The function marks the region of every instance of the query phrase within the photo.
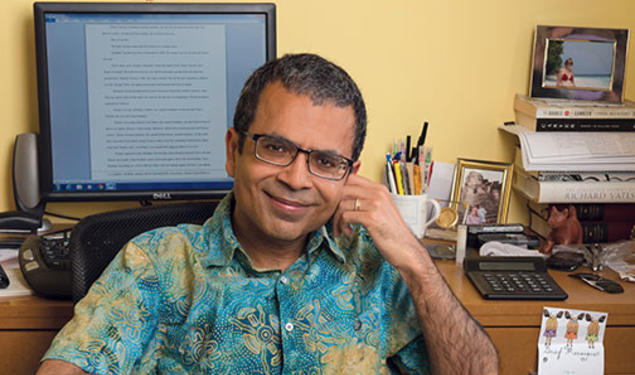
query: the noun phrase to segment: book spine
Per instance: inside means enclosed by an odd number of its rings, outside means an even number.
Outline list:
[[[538,181],[545,181],[603,181],[610,182],[608,181],[619,182],[631,182],[635,183],[635,173],[626,171],[614,171],[592,172],[568,171],[542,171],[537,173]]]
[[[614,131],[619,132],[630,132],[635,131],[635,118],[631,119],[620,118],[614,119],[595,119],[573,118],[566,118],[562,117],[556,118],[539,118],[517,111],[515,113],[516,123],[525,127],[533,131],[542,132],[556,131],[561,132],[569,132],[573,131],[578,132],[590,132],[597,131],[610,132]]]
[[[630,203],[635,202],[635,184],[628,182],[562,182],[546,181],[540,182],[536,181],[539,185],[538,203],[543,203]]]
[[[635,119],[595,119],[573,118],[538,118],[535,120],[536,126],[535,131],[558,131],[591,132],[602,131],[631,132],[635,131]]]
[[[527,198],[537,203],[635,203],[635,183],[629,182],[591,182],[587,181],[583,182],[571,181],[538,181],[538,179],[521,171],[520,169],[515,169],[513,176],[513,188]]]
[[[632,238],[635,227],[632,223],[624,222],[581,222],[583,237],[583,243],[606,242],[613,242],[621,240],[626,240]]]
[[[627,222],[581,222],[583,243],[613,242],[632,238],[635,233],[635,224]],[[545,218],[530,208],[529,211],[530,215],[529,228],[542,237],[547,238],[552,229]]]
[[[546,239],[551,231],[551,227],[548,224],[546,220],[537,213],[533,212],[530,208],[529,227],[533,232]]]
[[[559,210],[566,208],[571,204],[575,207],[577,215],[578,221],[595,221],[618,222],[629,222],[635,224],[635,204],[586,203],[588,204],[576,203],[562,203],[540,204],[529,203],[530,207],[537,213],[546,220],[547,219],[552,206],[554,206]]]
[[[565,105],[559,104],[549,105],[545,103],[538,103],[528,98],[516,95],[514,103],[514,109],[535,118],[571,118],[594,119],[611,119],[615,118],[630,119],[635,119],[635,107],[632,102],[627,101],[622,105]]]
[[[535,112],[535,118],[551,118],[586,119],[635,119],[635,109],[631,108],[621,108],[611,107],[607,108],[601,107],[556,107],[552,108],[537,108]]]

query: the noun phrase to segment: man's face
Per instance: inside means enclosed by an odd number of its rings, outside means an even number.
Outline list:
[[[255,141],[246,136],[241,154],[238,150],[238,135],[233,128],[228,130],[226,138],[227,155],[226,170],[234,179],[235,209],[233,213],[233,225],[238,236],[247,236],[261,241],[291,243],[304,240],[307,234],[323,225],[333,214],[340,200],[346,179],[335,181],[321,178],[309,173],[307,165],[307,154],[300,152],[291,165],[284,167],[269,164],[254,157]],[[329,102],[315,106],[309,96],[290,93],[278,82],[267,85],[261,94],[257,110],[249,131],[254,134],[264,134],[284,138],[304,149],[329,151],[351,159],[354,134],[355,116],[351,106],[340,108]],[[360,162],[355,162],[353,174],[357,171]]]

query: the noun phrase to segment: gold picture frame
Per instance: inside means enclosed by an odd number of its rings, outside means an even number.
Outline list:
[[[465,224],[492,224],[505,223],[507,219],[511,190],[511,183],[514,164],[489,161],[457,158],[457,165],[455,169],[452,191],[451,201],[455,202],[453,208],[457,210],[461,222]],[[466,205],[460,205],[456,202],[466,202]]]

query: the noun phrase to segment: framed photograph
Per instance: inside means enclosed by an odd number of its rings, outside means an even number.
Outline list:
[[[458,158],[454,178],[451,201],[455,202],[454,207],[458,212],[460,220],[466,224],[482,224],[505,223],[507,216],[511,191],[511,183],[513,164]],[[462,202],[463,204],[455,203]]]
[[[608,29],[560,26],[546,26],[538,25],[535,32],[531,82],[531,97],[598,101],[616,103],[622,103],[627,53],[628,37],[629,33],[627,29]]]

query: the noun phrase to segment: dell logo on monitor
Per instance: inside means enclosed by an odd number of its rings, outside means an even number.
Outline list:
[[[163,192],[159,193],[153,193],[153,199],[156,200],[171,200],[172,198],[170,193],[166,192]]]

